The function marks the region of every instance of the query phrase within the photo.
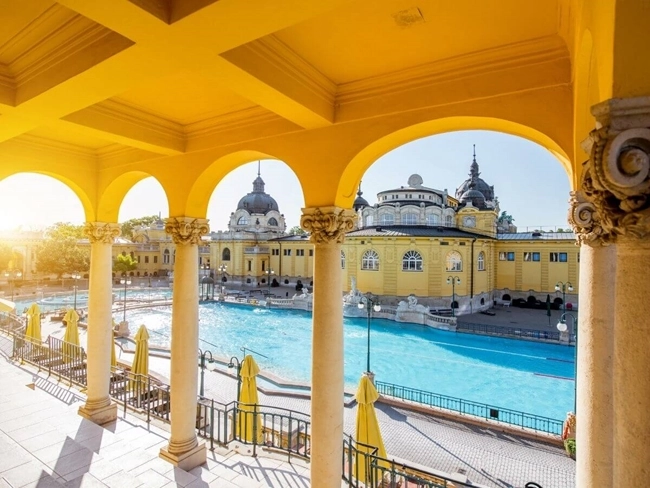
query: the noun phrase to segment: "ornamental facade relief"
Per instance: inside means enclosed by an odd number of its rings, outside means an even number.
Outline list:
[[[116,223],[92,222],[86,222],[83,231],[84,235],[88,237],[91,244],[98,243],[113,244],[115,238],[117,238],[120,234],[120,226]]]
[[[200,244],[202,240],[202,236],[207,234],[209,230],[208,220],[185,217],[175,217],[166,219],[165,224],[165,232],[171,235],[173,242],[177,245],[196,245]]]
[[[301,218],[301,227],[306,231],[310,233],[310,241],[315,244],[342,243],[346,233],[354,229],[354,224],[356,217],[355,211],[347,210],[337,207],[319,207],[303,209],[303,214]]]

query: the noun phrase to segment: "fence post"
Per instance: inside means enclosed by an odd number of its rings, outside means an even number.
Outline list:
[[[257,416],[258,418],[257,411],[257,404],[254,404],[253,407],[253,457],[256,457],[256,449],[258,438],[257,431],[258,427]]]
[[[211,400],[210,422],[210,449],[214,451],[214,399]]]
[[[147,413],[147,422],[149,425],[150,421],[151,406],[152,402],[151,401],[147,401],[147,408],[146,407]],[[149,376],[147,376],[147,397],[151,396],[151,380]],[[147,398],[147,400],[151,399]]]
[[[290,409],[289,414],[288,435],[287,434],[288,452],[288,460],[289,464],[291,462],[292,444],[292,412]],[[298,437],[300,436],[300,428],[298,431]],[[299,443],[299,438],[298,438],[298,442],[296,443]]]

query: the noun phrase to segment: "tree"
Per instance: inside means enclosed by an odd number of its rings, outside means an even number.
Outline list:
[[[152,215],[143,217],[130,219],[120,224],[121,228],[121,236],[127,239],[133,240],[133,231],[135,227],[140,226],[149,226],[160,218],[156,215]]]
[[[47,229],[45,233],[45,238],[42,243],[38,246],[35,253],[36,261],[36,270],[41,273],[50,274],[55,274],[60,279],[63,274],[77,272],[84,272],[89,270],[90,258],[90,252],[88,248],[79,246],[79,241],[83,236],[83,226],[78,226],[68,223],[57,223]]]
[[[0,271],[7,270],[15,265],[14,253],[12,249],[8,244],[0,243]]]
[[[128,272],[136,269],[138,264],[137,260],[130,255],[123,251],[121,254],[119,254],[113,264],[113,271],[123,276],[127,276]]]
[[[289,231],[289,235],[306,235],[306,232],[299,226],[293,226]]]

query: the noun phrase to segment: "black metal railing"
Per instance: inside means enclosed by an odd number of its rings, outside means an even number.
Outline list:
[[[118,368],[112,368],[109,393],[113,399],[122,405],[125,413],[128,408],[145,414],[148,422],[153,418],[168,422],[170,418],[170,388],[148,375],[135,374],[129,371]]]
[[[214,444],[227,445],[233,441],[252,446],[252,454],[256,455],[258,446],[262,446],[268,450],[280,451],[286,453],[289,457],[296,456],[308,460],[310,453],[310,424],[309,416],[299,412],[281,408],[256,404],[256,405],[233,402],[225,404],[210,399],[200,398],[197,407],[197,427],[198,434],[210,441],[211,448]]]
[[[560,334],[558,331],[530,330],[520,328],[482,324],[457,322],[456,331],[467,331],[476,334],[495,335],[520,338],[527,338],[541,340],[551,340],[560,341]]]
[[[461,481],[454,480],[439,474],[435,474],[409,465],[396,462],[379,456],[375,447],[355,441],[352,437],[346,437],[343,442],[343,461],[342,465],[343,479],[348,487],[356,488],[367,487],[396,488],[410,487],[425,488],[459,488],[473,486]]]
[[[484,419],[501,422],[518,427],[559,436],[562,432],[562,421],[539,416],[514,410],[443,395],[379,381],[375,381],[375,386],[381,395],[392,397],[428,406]]]

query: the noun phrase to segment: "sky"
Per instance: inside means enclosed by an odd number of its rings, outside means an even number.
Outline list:
[[[422,176],[424,186],[455,193],[456,188],[467,178],[472,160],[472,145],[476,144],[476,156],[482,178],[489,184],[494,186],[501,208],[513,216],[519,231],[556,227],[567,228],[568,195],[570,188],[568,177],[561,165],[546,149],[522,138],[490,131],[461,131],[423,138],[404,145],[383,156],[368,168],[362,179],[363,197],[374,205],[378,192],[406,185],[410,175],[416,173]],[[84,216],[81,204],[75,194],[61,182],[44,175],[21,173],[0,181],[0,208],[5,209],[0,220],[0,230],[44,228],[56,222],[84,223]],[[252,190],[252,183],[257,173],[257,161],[240,166],[225,177],[215,189],[209,204],[208,213],[211,230],[226,230],[230,214],[235,210],[239,199]],[[266,184],[265,190],[277,200],[280,210],[285,216],[288,229],[299,224],[300,215],[304,200],[298,179],[288,166],[279,161],[263,160],[261,164],[261,174]],[[162,187],[154,178],[148,178],[138,183],[130,190],[120,208],[119,221],[160,213],[163,218],[168,216],[168,206]]]

